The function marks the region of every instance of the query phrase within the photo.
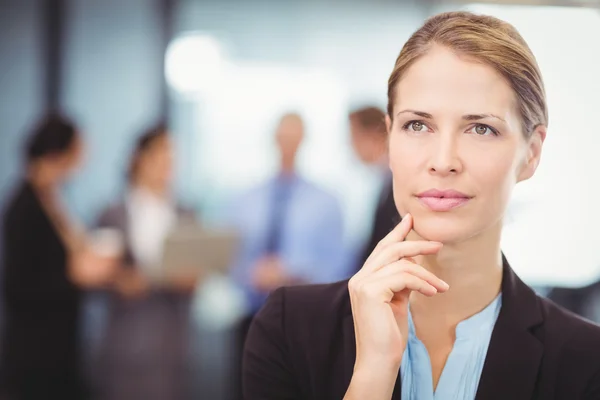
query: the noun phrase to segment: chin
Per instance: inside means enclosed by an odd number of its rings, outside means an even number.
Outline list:
[[[429,212],[413,214],[414,220],[413,231],[420,237],[426,240],[437,241],[446,244],[453,244],[463,242],[475,236],[482,230],[472,218],[460,216],[450,213],[438,213]]]

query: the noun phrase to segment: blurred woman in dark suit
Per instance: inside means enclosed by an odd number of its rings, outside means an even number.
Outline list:
[[[79,165],[82,157],[83,143],[77,128],[69,121],[59,116],[48,116],[36,127],[26,147],[26,173],[9,203],[3,219],[4,261],[3,294],[6,316],[3,343],[2,361],[7,373],[7,389],[11,399],[82,399],[87,397],[81,374],[79,339],[79,312],[82,288],[99,286],[112,279],[117,257],[108,257],[97,254],[78,230],[61,204],[59,191],[62,184]]]

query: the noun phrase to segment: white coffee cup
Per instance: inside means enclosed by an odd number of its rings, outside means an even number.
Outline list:
[[[91,249],[93,252],[100,256],[110,258],[114,258],[122,256],[124,249],[124,236],[120,230],[109,228],[101,228],[92,231],[89,236],[89,241]]]

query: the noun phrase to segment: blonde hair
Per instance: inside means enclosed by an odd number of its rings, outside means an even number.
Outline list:
[[[392,121],[396,88],[403,75],[412,64],[427,53],[432,46],[437,45],[445,46],[458,54],[488,65],[493,68],[505,78],[515,93],[522,122],[522,128],[524,136],[528,138],[538,125],[548,126],[548,115],[544,85],[535,57],[524,40],[513,26],[506,22],[490,16],[484,16],[466,12],[447,12],[431,17],[413,34],[402,48],[388,82],[388,113]]]

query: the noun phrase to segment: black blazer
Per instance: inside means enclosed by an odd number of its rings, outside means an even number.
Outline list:
[[[67,255],[65,246],[30,184],[24,182],[18,189],[8,205],[3,219],[4,263],[2,294],[5,308],[5,316],[2,357],[4,365],[11,371],[42,371],[51,372],[61,371],[75,374],[79,368],[79,310],[81,293],[77,286],[70,281],[67,272]]]
[[[355,359],[355,337],[347,281],[332,284],[281,288],[275,291],[253,322],[246,344],[243,369],[244,400],[324,399],[342,399],[351,381]],[[502,307],[492,335],[476,397],[477,400],[519,400],[532,399],[549,400],[600,399],[600,327],[577,317],[545,299],[539,297],[523,283],[505,262],[502,287]],[[401,399],[400,378],[396,383],[393,399]]]
[[[376,209],[369,239],[365,247],[364,247],[356,269],[358,271],[370,255],[380,240],[387,236],[401,220],[394,201],[391,176],[386,183],[383,189]]]

